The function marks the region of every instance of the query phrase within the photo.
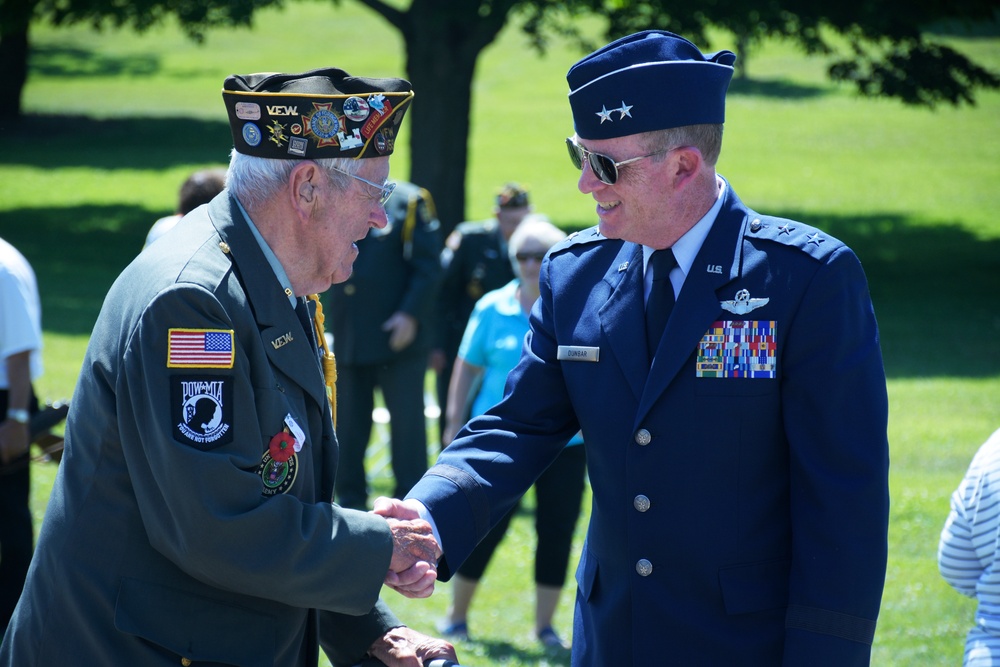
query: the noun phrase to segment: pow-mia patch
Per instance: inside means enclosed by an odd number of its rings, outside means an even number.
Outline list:
[[[298,454],[293,454],[286,462],[278,462],[273,460],[269,451],[265,451],[256,473],[261,477],[263,483],[262,496],[269,497],[281,493],[286,493],[294,484],[298,470]]]
[[[231,442],[233,438],[232,419],[232,378],[225,376],[172,376],[170,380],[171,384],[171,413],[175,420],[174,436],[178,441],[204,449],[208,449]]]

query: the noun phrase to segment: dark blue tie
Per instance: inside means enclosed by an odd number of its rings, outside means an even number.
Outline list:
[[[670,272],[677,264],[671,249],[656,250],[650,257],[647,266],[647,271],[652,271],[652,284],[646,305],[646,326],[647,348],[649,359],[652,359],[661,339],[675,301],[673,289],[669,276]]]

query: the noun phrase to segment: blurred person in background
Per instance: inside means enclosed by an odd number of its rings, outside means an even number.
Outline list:
[[[441,411],[439,425],[442,435],[445,428],[445,414],[454,362],[470,315],[477,301],[486,293],[509,283],[515,276],[509,260],[508,241],[519,224],[532,210],[528,190],[516,183],[506,183],[496,196],[492,219],[460,223],[448,236],[441,254],[443,270],[434,319],[435,327],[435,343],[431,353],[430,365],[436,374],[437,401]]]
[[[336,427],[340,449],[337,485],[338,502],[344,507],[367,509],[369,488],[364,461],[372,432],[375,390],[380,389],[389,417],[390,449],[395,495],[404,495],[427,469],[427,424],[425,414],[425,382],[431,338],[431,313],[441,271],[439,260],[441,249],[440,227],[431,194],[411,183],[399,182],[386,204],[387,226],[373,229],[358,243],[359,255],[349,279],[332,287],[324,297],[329,307],[334,352],[337,359],[337,384],[340,401]]]
[[[226,168],[210,168],[193,172],[182,184],[178,194],[178,205],[174,214],[160,218],[153,224],[148,233],[143,247],[146,248],[176,226],[182,217],[202,204],[207,204],[225,188]]]
[[[529,325],[528,315],[539,294],[539,272],[544,255],[552,246],[566,238],[566,234],[538,214],[531,214],[524,218],[509,239],[508,257],[517,277],[505,286],[484,295],[475,305],[460,346],[452,375],[443,443],[446,447],[469,418],[481,414],[502,399],[508,373],[517,364]],[[553,619],[565,579],[585,484],[586,459],[581,437],[578,433],[535,483],[535,530],[537,538],[534,572],[536,589],[534,634],[546,648],[565,648],[566,644],[553,627]],[[446,621],[438,628],[445,637],[468,639],[468,614],[478,585],[496,549],[504,538],[512,517],[517,510],[516,505],[490,532],[457,571],[454,578],[453,597]]]
[[[7,241],[0,237],[0,415],[4,415],[0,421],[0,638],[6,629],[21,593],[32,555],[34,535],[30,499],[30,418],[39,408],[32,384],[42,375],[42,349],[41,306],[35,274],[27,259]]]
[[[973,458],[963,479],[951,497],[951,508],[940,537],[938,552],[939,570],[946,581],[959,593],[976,599],[978,605],[973,626],[967,634],[963,662],[964,667],[990,667],[1000,664],[1000,453],[1000,430],[996,430],[981,446]]]

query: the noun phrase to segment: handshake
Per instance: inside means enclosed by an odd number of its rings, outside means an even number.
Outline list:
[[[379,497],[374,504],[374,513],[385,518],[389,525],[393,538],[393,554],[384,584],[408,598],[425,598],[432,595],[437,577],[437,564],[443,553],[428,522],[420,518],[418,501],[402,500]]]

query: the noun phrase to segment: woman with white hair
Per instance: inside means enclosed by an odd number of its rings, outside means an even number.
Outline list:
[[[549,222],[544,216],[533,214],[524,219],[511,236],[508,247],[516,278],[504,287],[485,294],[477,303],[468,323],[452,374],[442,442],[447,446],[469,418],[483,413],[503,397],[507,374],[519,360],[524,337],[529,328],[528,315],[539,294],[539,274],[544,256],[551,247],[566,238],[566,234]],[[535,484],[535,527],[538,540],[535,561],[536,603],[535,630],[538,639],[545,647],[566,648],[565,644],[553,628],[552,621],[565,580],[573,534],[578,517],[585,480],[586,459],[581,437],[578,433]],[[515,507],[483,540],[458,570],[454,579],[453,600],[446,620],[439,629],[448,638],[468,639],[467,616],[478,584],[495,550],[507,531]]]

